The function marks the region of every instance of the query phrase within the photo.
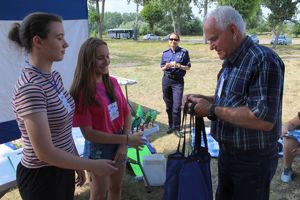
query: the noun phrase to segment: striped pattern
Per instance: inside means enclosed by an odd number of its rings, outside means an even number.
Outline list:
[[[70,153],[75,153],[76,151],[72,135],[72,119],[74,112],[74,103],[73,99],[68,92],[64,89],[61,77],[58,72],[54,71],[50,74],[46,74],[43,78],[35,69],[29,67],[25,67],[22,74],[19,78],[15,87],[12,102],[17,121],[22,135],[23,143],[23,156],[21,160],[23,165],[29,168],[36,168],[44,166],[48,166],[48,164],[39,160],[35,154],[30,141],[24,124],[23,117],[29,114],[39,112],[47,112],[48,121],[54,146]],[[72,108],[72,112],[68,113],[61,100],[59,99],[58,94],[54,87],[51,85],[50,81],[55,82],[59,93],[63,92]]]

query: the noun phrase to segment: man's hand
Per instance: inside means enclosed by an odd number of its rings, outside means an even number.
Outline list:
[[[203,98],[197,98],[197,103],[194,108],[195,112],[197,116],[206,117],[209,113],[210,109],[212,105],[210,102]]]
[[[192,94],[187,94],[183,96],[182,101],[182,108],[184,108],[185,104],[190,101],[188,100],[191,95]]]

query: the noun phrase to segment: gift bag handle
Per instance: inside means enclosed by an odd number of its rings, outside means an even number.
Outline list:
[[[186,103],[183,108],[183,113],[182,111],[183,115],[182,116],[181,127],[183,130],[183,142],[181,152],[184,156],[185,155],[186,147],[185,149],[186,141],[186,122],[187,114],[187,110],[188,108]],[[180,153],[180,148],[181,140],[182,136],[181,138],[180,136],[178,145],[177,147],[177,151],[175,152]]]
[[[208,151],[208,147],[207,138],[206,134],[204,121],[203,117],[199,117],[195,116],[195,148],[193,148],[197,151],[201,151],[199,150],[203,149],[203,147],[201,147],[201,141],[203,137],[204,144],[204,149],[207,151]]]

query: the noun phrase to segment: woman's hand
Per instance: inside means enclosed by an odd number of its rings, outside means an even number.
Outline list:
[[[85,171],[83,170],[78,170],[74,171],[76,172],[76,181],[75,179],[76,186],[80,187],[84,185],[82,184],[84,184],[86,180]]]
[[[172,64],[170,63],[166,63],[163,68],[163,72],[164,71],[172,67]]]

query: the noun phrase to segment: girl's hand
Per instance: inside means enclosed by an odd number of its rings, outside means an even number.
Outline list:
[[[99,176],[108,176],[118,171],[118,169],[115,165],[115,162],[111,160],[103,159],[99,159],[97,160],[93,160],[92,159],[93,163],[91,170],[93,173]]]
[[[283,125],[282,128],[282,134],[281,132],[282,137],[285,137],[287,133],[288,129],[287,125]]]
[[[85,171],[83,170],[78,170],[74,171],[76,172],[76,181],[75,179],[76,186],[80,187],[84,185],[82,184],[84,184],[86,180]]]
[[[133,147],[136,148],[138,148],[144,145],[145,143],[146,145],[146,141],[147,141],[145,137],[143,137],[143,132],[140,131],[140,132],[135,133],[131,135],[128,135],[128,144]]]
[[[291,151],[292,153],[296,155],[300,155],[300,145],[299,145]]]
[[[114,165],[118,166],[116,167],[124,165],[126,163],[127,157],[127,152],[128,148],[127,145],[119,145],[118,149],[117,150],[116,154],[114,158],[114,160],[116,164]]]

